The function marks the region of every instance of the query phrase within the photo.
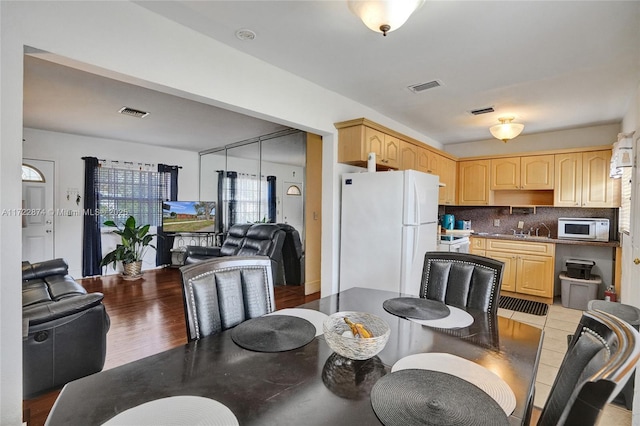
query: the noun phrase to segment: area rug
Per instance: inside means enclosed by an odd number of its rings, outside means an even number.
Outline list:
[[[505,309],[541,316],[547,315],[548,310],[548,305],[544,303],[516,298],[507,296],[501,296],[499,300],[499,307]]]

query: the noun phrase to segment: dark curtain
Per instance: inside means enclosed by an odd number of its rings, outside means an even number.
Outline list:
[[[228,206],[229,212],[229,220],[228,226],[230,227],[236,223],[236,190],[237,172],[230,171],[226,174],[229,181],[228,185],[229,191],[228,190],[229,196],[229,202]]]
[[[98,209],[99,194],[97,183],[97,173],[99,165],[98,159],[94,157],[82,157],[85,163],[84,194],[83,237],[82,275],[86,277],[89,276],[102,275],[102,269],[100,263],[102,258],[100,224],[100,217]]]
[[[276,176],[267,176],[267,193],[268,215],[268,222],[274,223],[277,221],[276,212]]]
[[[163,200],[161,201],[177,201],[178,195],[178,174],[179,166],[171,166],[163,164],[158,164],[158,171],[161,175],[160,180],[163,186],[162,194]],[[167,235],[163,231],[161,223],[157,228],[156,255],[156,266],[171,264],[171,249],[173,248],[175,236],[171,235]],[[169,187],[169,191],[165,190]]]
[[[217,200],[215,217],[216,223],[217,233],[224,233],[223,212],[222,208],[223,204],[224,188],[224,176],[225,172],[222,170],[218,170],[217,173],[218,182],[217,183]]]

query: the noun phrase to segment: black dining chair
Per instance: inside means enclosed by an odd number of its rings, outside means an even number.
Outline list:
[[[640,336],[636,330],[624,321],[608,313],[601,311],[588,311],[583,314],[560,368],[538,421],[537,426],[578,425],[595,425],[605,405],[615,398],[632,374],[640,358]]]
[[[498,309],[499,293],[502,280],[504,263],[487,257],[467,253],[447,252],[427,252],[425,256],[419,297],[436,300],[450,305],[476,309],[495,315]]]
[[[195,340],[233,327],[248,319],[255,318],[274,311],[275,307],[273,280],[271,272],[271,260],[266,256],[226,256],[220,258],[216,258],[181,267],[180,270],[183,287],[183,298],[188,339]]]

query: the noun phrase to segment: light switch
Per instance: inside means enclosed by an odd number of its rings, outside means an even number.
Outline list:
[[[493,226],[495,227],[499,227],[500,225],[500,219],[494,219],[493,222]]]
[[[524,222],[522,221],[518,221],[518,225],[517,228],[519,229],[523,229],[524,225]]]

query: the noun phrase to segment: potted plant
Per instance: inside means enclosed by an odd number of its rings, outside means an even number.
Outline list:
[[[105,221],[103,225],[117,228],[111,232],[121,236],[121,243],[117,244],[116,248],[105,255],[101,261],[101,266],[112,264],[114,270],[119,260],[123,265],[123,278],[131,280],[140,278],[141,274],[142,258],[149,247],[156,248],[150,243],[156,234],[149,234],[150,224],[137,226],[134,216],[129,216],[125,223],[119,226],[113,220]]]

